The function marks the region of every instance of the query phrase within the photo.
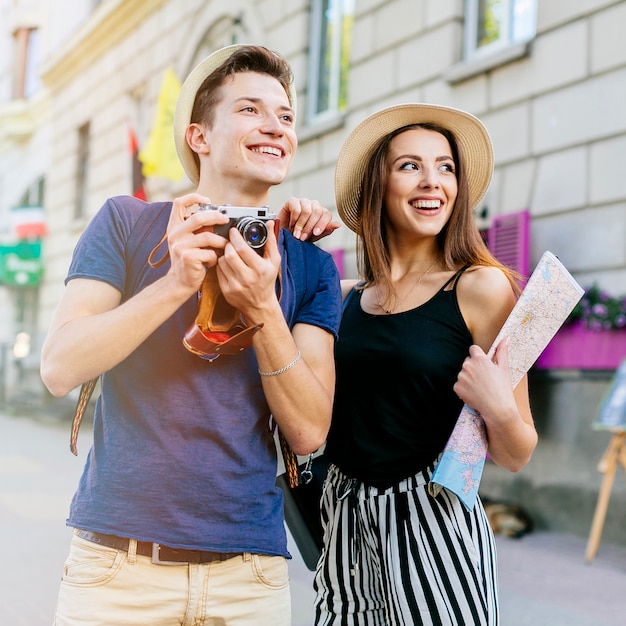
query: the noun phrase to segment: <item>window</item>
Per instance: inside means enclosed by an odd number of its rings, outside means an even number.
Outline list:
[[[312,25],[310,59],[310,74],[308,98],[308,120],[314,122],[334,116],[346,108],[347,100],[347,84],[352,26],[354,19],[354,0],[313,0],[312,5],[311,21]]]
[[[40,88],[39,69],[40,60],[39,31],[34,28],[18,28],[14,34],[15,57],[14,72],[14,98],[18,99],[29,98],[35,95]]]
[[[79,128],[78,133],[77,167],[76,186],[76,195],[74,213],[74,218],[78,219],[86,216],[89,160],[89,152],[90,126],[88,122]]]
[[[471,59],[486,55],[516,43],[528,41],[534,37],[536,28],[536,0],[466,0],[465,31],[465,59]]]
[[[45,177],[40,177],[33,182],[24,192],[18,201],[18,206],[44,206],[45,196]]]
[[[251,37],[244,29],[242,17],[233,18],[229,16],[220,19],[213,23],[210,28],[204,36],[197,49],[193,58],[190,70],[211,53],[225,46],[240,43],[247,43]]]

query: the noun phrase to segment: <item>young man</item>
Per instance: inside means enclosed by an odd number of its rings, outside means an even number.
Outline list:
[[[333,351],[341,307],[337,272],[329,255],[282,230],[277,238],[269,220],[265,247],[255,251],[236,227],[225,231],[228,239],[212,230],[227,223],[234,207],[250,207],[253,215],[268,202],[269,189],[285,179],[297,146],[294,124],[295,97],[290,68],[280,56],[258,46],[230,46],[209,56],[189,75],[181,90],[175,117],[175,136],[180,159],[197,190],[170,203],[145,203],[130,197],[110,198],[95,216],[76,247],[61,300],[42,352],[42,379],[53,394],[61,396],[85,381],[101,375],[102,389],[94,419],[94,442],[67,521],[75,530],[60,589],[55,625],[217,624],[290,625],[290,605],[281,491],[275,487],[276,459],[269,414],[298,454],[313,452],[324,442],[329,426],[334,388]],[[316,203],[291,199],[279,214],[301,239],[336,227]],[[235,314],[235,324],[215,333],[211,325],[224,311]],[[147,263],[152,251],[169,257],[166,263]],[[225,213],[198,204],[232,205]],[[165,231],[168,245],[158,245]]]

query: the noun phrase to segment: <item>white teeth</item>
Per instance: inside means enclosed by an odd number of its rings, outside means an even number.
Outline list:
[[[436,200],[426,201],[428,200],[420,200],[412,203],[415,208],[430,209],[434,209],[439,208],[440,202]]]
[[[275,156],[281,156],[281,151],[277,148],[266,146],[262,146],[264,147],[254,148],[252,149],[253,151],[261,153],[271,154]]]

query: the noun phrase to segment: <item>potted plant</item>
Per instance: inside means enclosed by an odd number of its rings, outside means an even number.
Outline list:
[[[588,288],[568,319],[541,355],[537,362],[537,367],[548,369],[563,368],[586,369],[616,369],[626,354],[626,296],[613,297],[596,284]]]

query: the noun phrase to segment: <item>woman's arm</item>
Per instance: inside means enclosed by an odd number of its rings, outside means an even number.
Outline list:
[[[509,370],[508,355],[508,343],[505,339],[497,348],[492,362],[486,354],[516,302],[510,283],[502,271],[494,267],[481,267],[464,274],[458,285],[459,304],[474,342],[459,374],[454,390],[467,405],[480,412],[486,425],[489,444],[489,453],[492,460],[505,469],[516,472],[527,464],[537,444],[538,439],[531,412],[526,377],[513,389]]]

